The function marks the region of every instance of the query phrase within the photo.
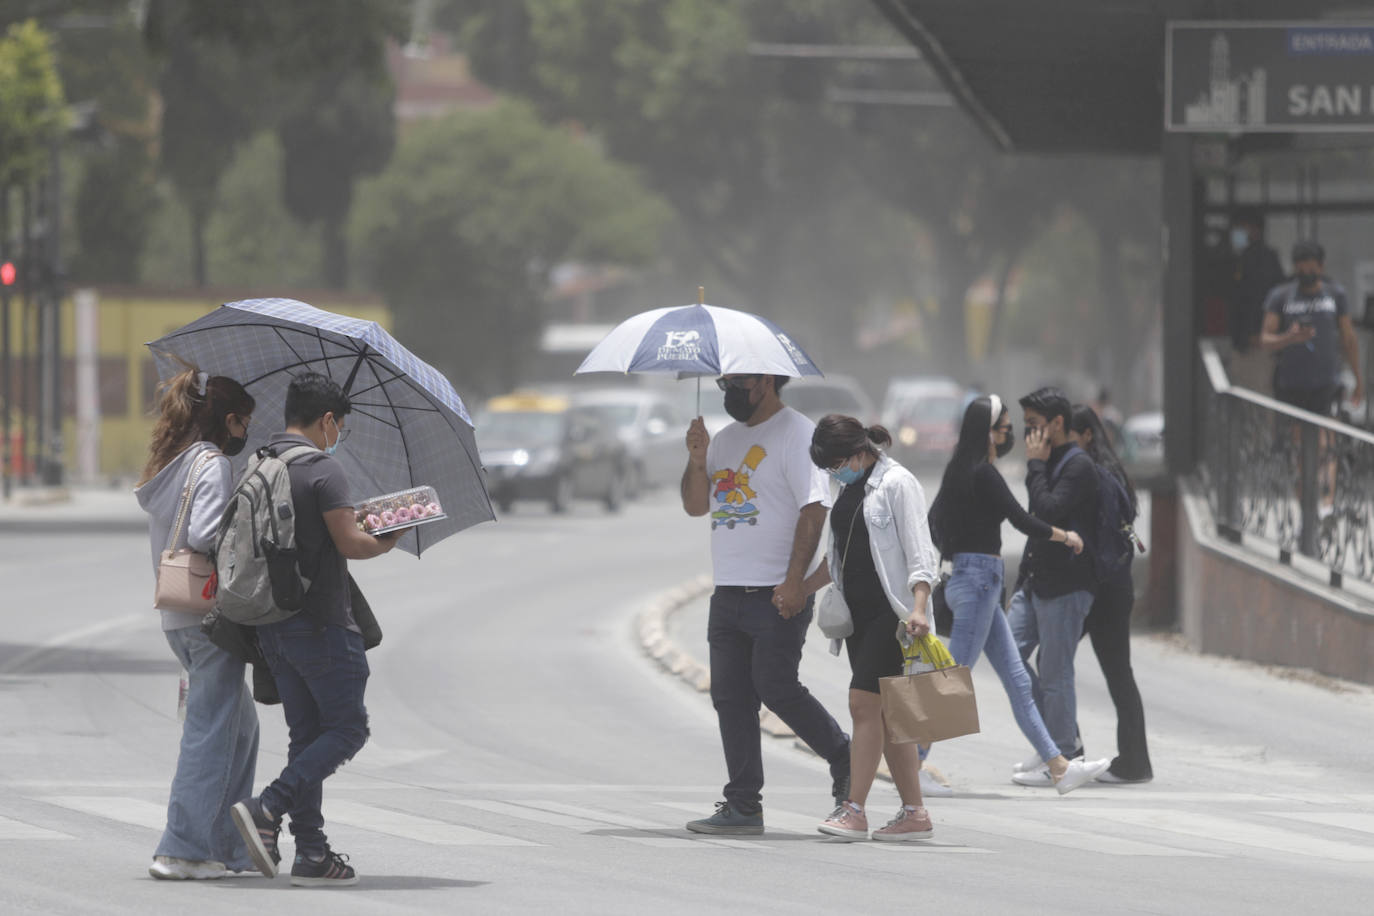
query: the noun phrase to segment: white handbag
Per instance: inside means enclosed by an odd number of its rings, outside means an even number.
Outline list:
[[[852,517],[844,549],[840,558],[840,569],[831,571],[832,582],[822,589],[823,593],[817,601],[816,624],[827,639],[843,639],[853,634],[854,628],[852,614],[838,585],[843,573],[843,567],[852,537],[854,525],[864,509],[861,502]]]

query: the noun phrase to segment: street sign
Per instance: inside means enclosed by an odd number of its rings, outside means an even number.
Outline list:
[[[1181,21],[1167,24],[1165,66],[1165,126],[1167,131],[1219,133],[1275,132],[1374,132],[1374,23]]]

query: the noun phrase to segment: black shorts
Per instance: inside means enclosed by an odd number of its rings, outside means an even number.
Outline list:
[[[1330,385],[1312,389],[1298,389],[1275,387],[1275,398],[1281,402],[1325,416],[1332,416],[1337,399],[1342,389],[1337,385]]]
[[[899,620],[888,608],[884,607],[865,614],[862,609],[854,613],[854,633],[844,640],[852,672],[850,688],[879,694],[879,678],[902,674],[903,658],[901,646],[896,637]]]

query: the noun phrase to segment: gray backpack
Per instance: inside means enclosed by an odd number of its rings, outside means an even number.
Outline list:
[[[244,471],[221,521],[216,538],[214,556],[219,582],[216,604],[219,614],[234,623],[256,626],[282,621],[301,611],[310,582],[300,574],[295,536],[295,520],[288,465],[301,458],[320,452],[312,446],[292,446],[278,456],[270,445],[259,449]]]

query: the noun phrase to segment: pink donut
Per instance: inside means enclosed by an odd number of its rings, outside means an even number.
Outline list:
[[[397,509],[395,514],[398,522],[403,522],[410,521],[414,518],[412,510],[408,507],[402,506]]]
[[[396,513],[390,510],[384,510],[380,516],[383,527],[389,527],[396,524],[398,520]]]
[[[438,503],[431,503],[426,505],[426,513],[430,516],[436,516],[442,513]]]
[[[368,514],[364,522],[366,528],[370,530],[382,527],[383,523],[380,517],[375,514]]]

